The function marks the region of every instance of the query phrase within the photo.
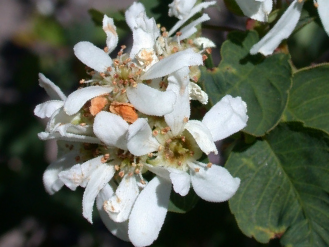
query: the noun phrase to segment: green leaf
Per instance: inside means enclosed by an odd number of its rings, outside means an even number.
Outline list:
[[[291,68],[289,64],[289,56],[281,53],[270,56],[265,58],[261,55],[250,56],[249,52],[250,48],[258,41],[258,36],[256,32],[232,32],[222,46],[221,52],[222,60],[218,67],[211,71],[204,69],[202,71],[202,75],[200,80],[209,96],[211,103],[214,104],[220,100],[223,96],[229,94],[235,97],[240,96],[247,104],[249,120],[244,131],[255,136],[262,136],[277,125],[281,117],[287,103],[288,95],[288,91],[291,85]]]
[[[328,81],[329,69],[329,64],[324,64],[315,67],[311,67],[300,70],[295,73],[293,79],[293,85],[290,91],[289,102],[283,119],[289,121],[302,121],[306,126],[320,129],[328,133],[329,133],[329,85]]]
[[[197,202],[198,202],[199,198],[196,194],[192,188],[191,188],[188,194],[187,195],[183,197],[173,191],[172,192],[170,196],[170,199],[168,207],[168,211],[174,212],[177,213],[185,213],[190,210],[193,209]]]
[[[244,15],[238,4],[237,4],[235,0],[224,0],[224,2],[226,6],[228,9],[229,10],[233,13],[240,16],[244,16]]]
[[[230,201],[230,207],[242,231],[248,236],[252,236],[260,242],[265,243],[274,238],[279,238],[282,246],[299,247],[329,246],[329,236],[328,232],[329,226],[329,169],[328,165],[329,155],[329,136],[321,131],[303,127],[301,123],[291,122],[292,123],[281,124],[262,140],[258,140],[253,145],[241,147],[232,152],[227,162],[226,168],[235,176],[240,177],[242,183],[236,194]]]
[[[92,8],[93,9],[89,9],[88,12],[92,19],[92,20],[96,26],[102,26],[103,16],[104,18],[104,13],[101,12],[97,10]]]

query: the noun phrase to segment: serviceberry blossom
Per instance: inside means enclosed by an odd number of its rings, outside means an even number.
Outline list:
[[[215,46],[213,42],[204,37],[190,38],[197,31],[196,26],[210,18],[204,14],[192,21],[189,20],[203,9],[215,4],[215,1],[196,4],[196,1],[175,0],[169,7],[169,15],[179,19],[175,26],[169,30],[147,17],[144,6],[140,3],[133,3],[125,13],[126,21],[132,32],[133,44],[129,53],[123,45],[116,56],[110,55],[118,44],[118,37],[113,20],[105,15],[103,19],[103,29],[106,35],[106,47],[101,49],[86,41],[80,42],[74,46],[74,55],[87,66],[86,71],[88,78],[80,80],[80,88],[66,97],[61,90],[42,74],[39,75],[40,86],[44,88],[52,99],[37,106],[34,113],[39,117],[49,119],[45,132],[38,133],[41,140],[56,139],[58,146],[58,159],[49,165],[42,178],[47,192],[53,194],[65,186],[75,191],[78,186],[85,188],[82,201],[83,215],[91,224],[93,208],[95,203],[103,222],[112,234],[126,241],[130,241],[136,246],[146,246],[151,244],[157,239],[167,213],[170,194],[175,193],[186,196],[192,184],[194,191],[203,199],[214,202],[222,202],[233,196],[240,184],[239,178],[233,178],[225,168],[215,165],[198,162],[202,154],[217,153],[215,141],[225,138],[245,127],[247,122],[246,105],[239,97],[226,96],[211,108],[202,121],[190,120],[190,100],[197,100],[204,104],[208,103],[208,96],[197,83],[201,75],[199,67],[211,52],[210,48]]]

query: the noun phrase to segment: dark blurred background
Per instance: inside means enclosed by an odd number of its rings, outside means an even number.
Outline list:
[[[133,1],[99,0],[90,1],[86,0],[0,0],[0,145],[0,212],[1,217],[0,232],[0,247],[74,246],[81,247],[99,246],[104,247],[131,246],[131,244],[120,241],[108,232],[94,209],[94,225],[89,224],[82,216],[82,189],[73,192],[66,188],[51,196],[45,192],[42,182],[42,173],[49,164],[56,159],[57,147],[54,141],[43,142],[37,138],[37,133],[44,130],[46,122],[34,116],[33,110],[36,105],[48,99],[44,90],[38,86],[38,73],[42,72],[63,90],[67,95],[77,88],[79,80],[84,77],[84,65],[75,58],[72,49],[76,43],[83,40],[92,42],[100,47],[105,47],[105,35],[100,27],[94,25],[87,11],[92,8],[102,11],[110,16],[120,10],[126,9]],[[242,234],[228,208],[228,203],[214,204],[200,200],[194,209],[186,214],[168,213],[164,226],[157,241],[152,246],[208,247],[223,246],[269,246],[260,244]],[[320,27],[315,26],[292,40],[293,49],[302,48],[318,59],[326,60],[327,56],[319,57],[320,50],[327,38]],[[218,6],[207,10],[212,19],[207,24],[229,30],[233,29],[244,30],[246,19],[229,14],[222,1],[218,1]],[[228,32],[212,28],[204,29],[204,36],[211,38],[220,47]],[[119,28],[119,45],[124,44],[128,46],[132,42],[130,32]],[[148,11],[157,14],[161,11],[167,12],[167,8],[148,8]],[[220,60],[219,50],[213,50],[214,62],[218,64]],[[166,4],[171,1],[152,0],[147,2],[153,6],[161,2]],[[300,61],[301,53],[296,52],[295,59]],[[270,246],[279,246],[276,240]],[[301,58],[306,65],[310,61]]]

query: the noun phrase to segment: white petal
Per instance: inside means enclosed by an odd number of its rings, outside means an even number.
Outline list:
[[[109,218],[108,214],[104,211],[103,205],[105,201],[113,195],[113,190],[109,184],[106,184],[102,190],[99,193],[96,199],[96,203],[99,214],[103,222],[107,228],[112,234],[121,239],[125,241],[129,241],[128,232],[128,221],[127,221],[120,223],[115,222]]]
[[[51,100],[38,105],[35,107],[34,112],[35,115],[41,118],[48,118],[57,110],[62,107],[64,103],[63,101],[55,100]]]
[[[65,102],[64,107],[65,112],[69,115],[72,115],[78,112],[88,100],[90,100],[95,97],[106,94],[110,93],[113,89],[109,87],[97,86],[90,86],[80,89],[79,89],[70,94]]]
[[[108,146],[117,147],[124,150],[127,150],[127,144],[126,135],[128,128],[128,123],[119,116],[108,112],[102,111],[96,115],[93,126],[95,135],[103,142]]]
[[[133,104],[136,109],[145,114],[155,116],[162,116],[172,111],[174,103],[176,99],[175,93],[171,91],[167,91],[163,92],[152,88],[142,83],[138,83],[136,88],[130,87],[127,88],[127,95],[131,104]]]
[[[191,134],[195,140],[202,151],[208,155],[212,152],[215,154],[218,154],[218,152],[215,144],[211,134],[207,127],[201,122],[196,120],[191,120],[186,123],[185,127]]]
[[[204,37],[198,37],[193,40],[193,42],[196,46],[206,48],[212,48],[216,47],[215,43],[209,39]]]
[[[208,97],[207,93],[206,93],[202,90],[200,86],[195,83],[190,81],[189,87],[189,91],[190,99],[194,100],[198,100],[199,102],[203,104],[207,104],[208,102]]]
[[[68,153],[67,153],[50,164],[46,169],[43,175],[43,183],[46,190],[51,195],[61,189],[61,188],[64,184],[60,179],[58,175],[59,175],[59,173],[68,168],[72,166],[76,163],[75,159],[78,154],[79,153],[75,150]]]
[[[171,189],[171,183],[163,179],[158,177],[154,177],[142,191],[136,201],[131,213],[129,220],[129,227],[128,231],[129,237],[133,245],[138,247],[141,246],[147,246],[153,243],[157,238],[164,222],[167,211]]]
[[[270,13],[272,9],[272,0],[256,1],[258,0],[236,0],[237,3],[245,15],[251,18],[262,22],[266,22]]]
[[[160,144],[157,141],[152,135],[152,131],[147,121],[147,119],[143,118],[138,118],[134,123],[129,126],[128,133],[128,142],[127,146],[129,151],[136,156],[140,156],[153,152],[157,150]]]
[[[135,2],[127,9],[127,10],[125,13],[125,18],[127,23],[131,30],[132,30],[137,27],[137,25],[136,21],[137,17],[140,13],[145,12],[145,8],[144,8],[143,4]]]
[[[225,138],[237,132],[245,127],[248,119],[247,112],[247,106],[245,102],[239,97],[234,98],[230,95],[226,95],[209,110],[205,115],[202,122],[210,131],[214,141],[217,141]]]
[[[39,139],[44,140],[51,140],[53,139],[67,141],[71,141],[87,143],[96,143],[101,144],[100,140],[98,138],[87,136],[75,134],[67,133],[64,136],[58,132],[39,132],[38,135]]]
[[[193,7],[196,2],[196,0],[175,0],[170,4],[169,5],[169,10],[168,15],[177,17],[178,19],[182,19],[187,16],[191,11]]]
[[[173,111],[169,113],[164,116],[166,122],[170,128],[174,136],[180,134],[184,129],[185,124],[184,119],[189,119],[190,115],[189,91],[187,87],[189,83],[189,74],[188,76],[189,71],[188,67],[185,67],[175,72],[170,76],[168,78],[169,86],[168,84],[167,90],[172,90],[177,96],[176,102],[175,102]]]
[[[59,173],[59,177],[61,180],[69,189],[74,190],[81,184],[84,178],[81,168],[81,164],[77,164],[73,166],[72,165],[71,169],[64,171],[63,171]]]
[[[130,53],[130,58],[134,58],[138,52],[142,49],[151,49],[153,50],[155,42],[157,38],[160,34],[159,28],[158,28],[154,19],[155,18],[148,18],[146,15],[145,11],[141,11],[136,17],[134,25],[136,26],[132,29],[133,33],[133,46]]]
[[[163,178],[169,182],[171,181],[170,178],[170,173],[167,168],[160,166],[155,166],[147,164],[145,164],[148,170],[160,177]],[[162,164],[162,159],[158,157],[154,160],[152,160],[156,163],[157,162],[156,160],[158,159],[160,164]]]
[[[184,67],[201,65],[203,64],[202,57],[199,53],[197,53],[191,48],[184,50],[173,54],[163,59],[156,63],[143,74],[141,78],[143,80],[158,78],[168,75]]]
[[[115,26],[112,18],[110,18],[106,15],[104,15],[103,20],[103,29],[107,36],[106,43],[109,50],[108,49],[107,53],[111,53],[116,47],[118,43],[118,35],[116,31],[116,26]]]
[[[119,185],[114,195],[108,200],[104,202],[104,209],[108,214],[113,221],[118,222],[123,222],[127,220],[130,214],[132,208],[139,193],[139,191],[136,180],[135,176],[126,175],[122,180]]]
[[[65,100],[66,98],[66,97],[59,87],[57,86],[51,81],[47,78],[41,73],[39,73],[39,85],[43,88],[44,88],[47,93],[50,97],[51,99],[58,100]]]
[[[105,163],[101,165],[91,174],[90,179],[84,193],[83,198],[82,205],[83,203],[83,215],[91,224],[92,222],[92,214],[94,202],[96,197],[101,189],[110,181],[113,176],[115,172],[114,166]]]
[[[210,20],[210,18],[207,14],[203,14],[202,16],[190,23],[181,29],[180,32],[182,33],[180,37],[179,35],[179,39],[181,40],[185,39],[189,37],[196,32],[197,32],[197,30],[196,26],[205,21]]]
[[[176,169],[170,169],[170,178],[173,185],[173,187],[174,191],[182,196],[186,196],[188,194],[190,187],[190,185],[191,181],[190,176],[187,172],[178,170]]]
[[[91,68],[95,70],[95,71],[102,72],[106,71],[108,67],[112,66],[112,59],[101,49],[89,42],[84,41],[77,43],[74,47],[74,52],[77,58],[86,65]]]
[[[168,34],[170,36],[179,28],[189,19],[197,13],[201,11],[203,8],[207,8],[212,5],[215,5],[216,3],[216,1],[211,1],[207,2],[203,2],[199,4],[198,4],[194,7],[192,9],[189,14],[175,24],[174,27],[172,27]]]
[[[329,35],[329,17],[328,19],[329,13],[329,1],[327,0],[317,0],[318,6],[318,13],[320,17],[322,24],[327,34]]]
[[[231,174],[224,168],[216,165],[212,165],[211,168],[202,168],[206,165],[198,163],[202,166],[196,165],[192,166],[190,171],[191,175],[191,180],[193,188],[197,195],[203,199],[207,201],[214,202],[221,202],[225,201],[229,199],[234,195],[238,188],[240,183],[240,178],[233,178]],[[198,172],[195,171],[195,168],[199,168]]]
[[[297,24],[301,14],[302,8],[304,1],[302,2],[296,1],[292,2],[288,8],[275,25],[260,41],[251,48],[250,53],[252,54],[261,53],[265,55],[269,55],[273,53],[274,50],[278,47],[282,40],[288,38],[295,28]]]
[[[102,164],[100,159],[104,156],[99,156],[97,157],[87,161],[82,164],[77,164],[73,166],[68,170],[63,171],[59,173],[59,177],[64,184],[69,188],[72,190],[77,190],[75,189],[79,186],[85,187],[88,181],[89,181],[89,177],[96,168]]]

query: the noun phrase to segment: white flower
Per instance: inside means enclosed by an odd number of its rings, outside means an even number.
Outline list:
[[[248,118],[246,114],[246,104],[238,97],[225,96],[222,100],[212,107],[212,109],[207,113],[202,121],[191,120],[187,121],[186,115],[189,110],[187,105],[178,104],[173,112],[173,116],[165,116],[166,122],[162,121],[156,121],[153,124],[153,132],[148,124],[141,125],[139,129],[129,133],[127,146],[130,152],[137,156],[148,153],[155,152],[156,158],[152,160],[148,160],[147,168],[157,175],[144,189],[137,199],[129,219],[128,228],[129,237],[133,244],[137,246],[142,246],[151,244],[157,237],[164,221],[168,205],[170,192],[172,184],[175,192],[183,196],[187,195],[191,183],[194,190],[199,196],[205,200],[213,202],[221,202],[227,200],[234,195],[240,183],[240,178],[233,178],[225,168],[215,165],[202,163],[197,161],[201,156],[201,150],[207,154],[211,152],[218,153],[214,142],[227,137],[245,127]],[[159,198],[149,201],[147,199],[148,194],[146,189],[149,186],[155,191],[164,191],[163,194],[158,194]],[[186,99],[189,95],[185,92],[182,92],[182,97]],[[142,149],[140,146],[141,140],[144,140]],[[150,186],[150,184],[154,184],[156,188]],[[165,127],[167,123],[170,127]],[[146,206],[148,211],[144,211]]]
[[[92,132],[92,126],[88,125],[79,125],[80,119],[81,118],[80,114],[77,114],[70,116],[65,113],[63,109],[64,102],[66,101],[66,97],[62,91],[52,82],[42,74],[40,72],[39,77],[39,85],[45,89],[47,93],[53,100],[47,101],[36,106],[34,110],[35,115],[41,118],[50,118],[47,124],[46,130],[38,134],[39,138],[43,140],[53,139],[69,141],[74,141],[94,143],[101,143],[97,138],[95,138]]]
[[[281,41],[289,37],[295,28],[300,18],[302,10],[303,5],[305,1],[303,0],[294,0],[272,29],[256,44],[251,48],[250,53],[252,54],[261,53],[265,55],[269,55],[273,53],[273,51],[280,45]],[[329,36],[329,19],[328,17],[329,1],[325,0],[314,0],[314,3],[318,10],[319,15],[324,28]]]
[[[253,19],[263,22],[267,22],[268,20],[268,16],[272,10],[273,0],[236,0],[237,3],[245,15]]]
[[[111,93],[114,100],[121,102],[128,102],[134,105],[134,108],[145,114],[158,116],[162,116],[167,113],[172,111],[175,100],[175,94],[169,90],[163,91],[153,88],[143,83],[143,81],[164,77],[183,67],[190,66],[197,66],[203,63],[201,55],[197,53],[192,49],[186,49],[178,52],[159,61],[153,50],[154,43],[159,34],[159,31],[153,18],[149,20],[146,16],[144,8],[140,3],[134,3],[126,12],[127,23],[133,29],[134,45],[129,59],[128,54],[123,54],[123,48],[114,63],[107,53],[88,42],[80,42],[74,46],[75,55],[85,64],[99,73],[93,76],[92,80],[84,82],[92,84],[69,95],[64,105],[65,112],[69,115],[76,114],[86,102],[95,97],[102,95]],[[110,19],[105,15],[103,23],[110,23]],[[112,24],[107,24],[107,29],[116,30]],[[133,60],[136,55],[139,59],[138,63]],[[102,84],[94,87],[93,83]],[[152,50],[148,50],[151,46]]]

